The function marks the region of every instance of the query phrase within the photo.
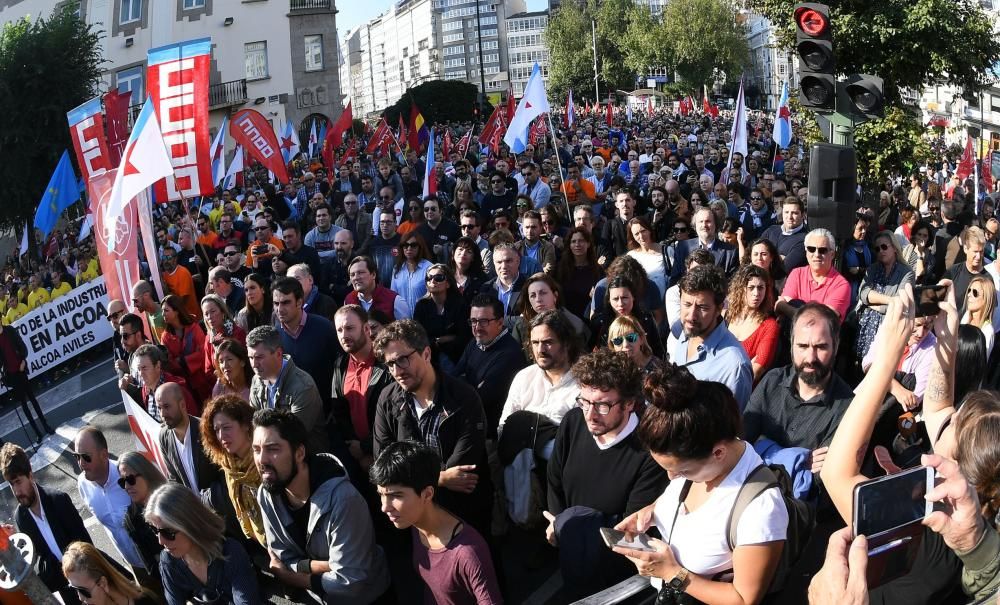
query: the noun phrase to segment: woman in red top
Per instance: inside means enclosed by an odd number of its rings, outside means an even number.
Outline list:
[[[774,301],[774,288],[769,272],[755,265],[742,265],[735,275],[730,285],[725,316],[729,329],[734,336],[741,341],[752,363],[755,386],[772,366],[775,360],[780,332],[779,326],[773,315]]]
[[[205,323],[207,334],[203,363],[206,373],[213,376],[215,372],[215,351],[224,339],[234,339],[245,345],[246,333],[240,326],[236,324],[231,312],[223,299],[215,294],[208,294],[201,300],[201,308]]]
[[[193,316],[186,311],[180,298],[172,294],[165,297],[162,304],[163,315],[166,326],[162,342],[168,353],[168,370],[184,378],[200,405],[210,397],[215,380],[214,376],[205,370],[204,361],[204,351],[206,344],[206,335]]]

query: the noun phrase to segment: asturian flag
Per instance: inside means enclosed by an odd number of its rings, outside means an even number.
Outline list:
[[[792,129],[788,95],[788,87],[787,82],[783,82],[782,88],[782,92],[778,106],[772,134],[772,137],[780,149],[788,149],[792,138]]]
[[[741,82],[736,102],[736,110],[730,138],[731,141],[730,152],[726,168],[720,179],[724,183],[728,183],[729,173],[732,167],[733,157],[736,152],[741,153],[743,158],[742,169],[744,175],[747,174],[746,162],[747,158],[747,112],[745,102],[743,82],[741,78]]]
[[[225,160],[225,142],[228,126],[228,116],[224,116],[223,121],[216,136],[211,145],[210,152],[210,156],[212,160],[213,185],[217,185],[224,177],[226,173]]]
[[[103,224],[109,229],[115,229],[118,217],[124,212],[125,208],[135,196],[161,179],[174,174],[170,157],[166,149],[151,97],[145,103],[134,123],[132,131],[122,155],[122,161],[116,174],[106,207]],[[107,233],[105,239],[108,243],[108,251],[113,253],[116,240],[114,233]]]
[[[297,132],[289,120],[286,125],[280,139],[281,152],[286,165],[300,152],[300,143]]]
[[[315,148],[319,140],[318,137],[316,127],[316,122],[315,117],[312,121],[311,129],[309,135],[308,150],[310,159],[313,157]]]
[[[572,128],[575,120],[575,107],[572,95],[572,90],[570,90],[568,94],[565,110],[564,122],[567,128]]]
[[[535,118],[544,113],[550,112],[550,107],[547,98],[540,67],[536,62],[529,80],[525,87],[523,95],[503,140],[510,148],[513,153],[522,153],[528,141],[528,131]]]
[[[434,144],[434,132],[432,127],[429,132],[427,154],[425,164],[425,170],[422,195],[425,197],[436,194],[437,189],[437,185],[435,177]]]

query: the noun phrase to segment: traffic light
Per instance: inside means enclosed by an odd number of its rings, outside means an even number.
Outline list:
[[[800,66],[799,93],[800,103],[805,107],[815,110],[834,111],[836,99],[835,59],[833,49],[829,6],[817,3],[800,3],[795,6],[793,14],[796,27],[796,46]]]
[[[852,74],[842,82],[844,90],[846,96],[841,98],[847,103],[847,107],[837,107],[838,111],[845,113],[851,113],[871,119],[884,117],[883,79],[876,76],[865,74]]]
[[[809,157],[808,195],[806,212],[810,229],[822,227],[841,237],[852,232],[854,226],[857,195],[857,171],[856,154],[854,148],[847,146],[823,143],[817,143],[812,146]]]

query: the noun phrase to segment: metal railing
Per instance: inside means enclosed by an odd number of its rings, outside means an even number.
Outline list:
[[[294,11],[297,10],[327,10],[331,9],[332,1],[330,0],[290,0],[290,10]]]
[[[209,104],[210,108],[215,108],[227,106],[241,105],[247,101],[247,88],[246,79],[239,79],[209,86]]]

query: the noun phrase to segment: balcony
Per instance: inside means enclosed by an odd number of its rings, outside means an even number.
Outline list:
[[[332,10],[332,0],[290,0],[290,10],[293,11],[318,10]]]
[[[209,108],[212,109],[235,106],[244,104],[247,100],[247,88],[246,79],[239,79],[209,86]]]

